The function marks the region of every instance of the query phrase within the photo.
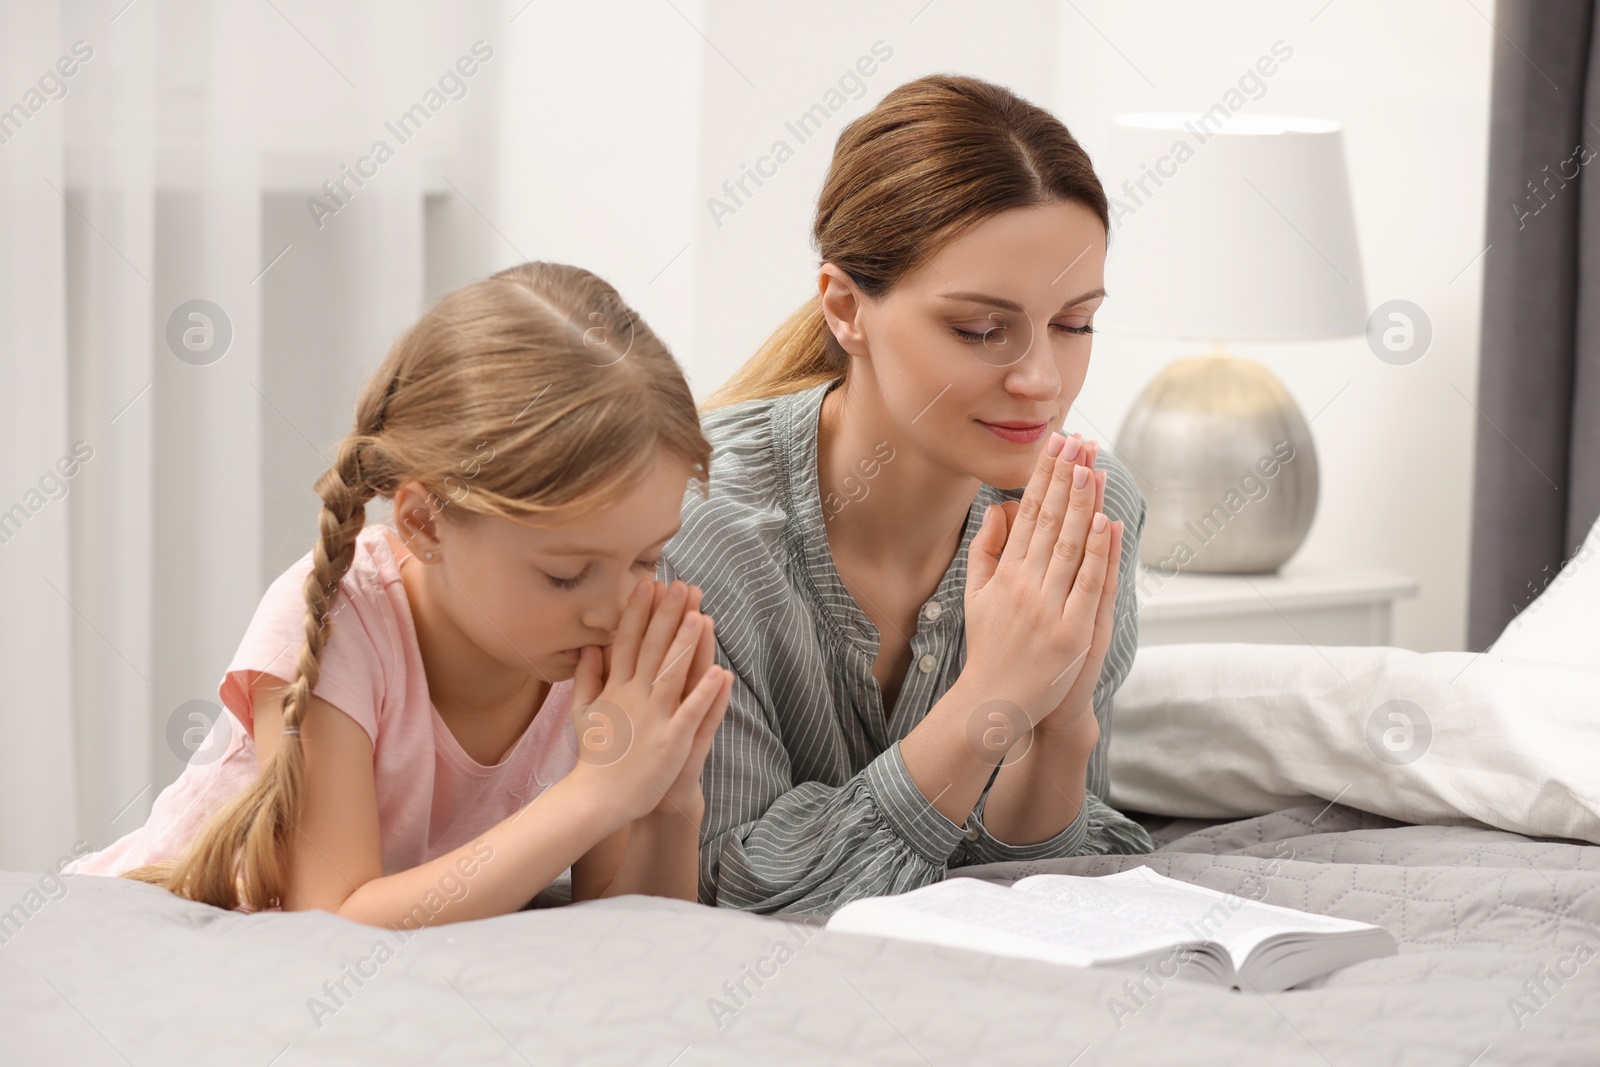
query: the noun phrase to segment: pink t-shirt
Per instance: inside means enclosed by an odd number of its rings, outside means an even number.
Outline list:
[[[495,766],[481,765],[466,753],[433,706],[399,564],[410,554],[391,528],[377,524],[361,530],[351,568],[342,581],[314,693],[357,721],[371,738],[384,875],[406,870],[460,847],[523,807],[576,766],[577,748],[570,717],[571,681],[556,682],[526,731]],[[146,823],[104,849],[68,864],[64,873],[115,875],[150,862],[176,858],[207,816],[253,780],[257,772],[250,687],[258,673],[292,679],[303,642],[303,583],[313,564],[309,552],[268,587],[219,688],[224,709],[178,779],[161,792]]]

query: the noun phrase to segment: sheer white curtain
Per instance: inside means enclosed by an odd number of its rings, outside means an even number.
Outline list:
[[[65,311],[63,219],[66,210],[56,191],[65,187],[59,101],[44,103],[41,114],[17,116],[8,95],[0,124],[0,222],[0,344],[5,345],[5,379],[0,393],[0,535],[0,593],[5,613],[5,640],[0,645],[0,677],[6,678],[6,697],[0,704],[4,743],[0,745],[0,808],[6,815],[0,834],[0,864],[16,866],[68,848],[75,825],[75,797],[60,786],[74,777],[70,662],[65,653],[73,630],[65,501],[56,499],[54,463],[70,450]],[[0,8],[0,70],[18,72],[54,62],[61,35],[57,14],[46,4]]]
[[[458,198],[489,204],[494,102],[492,61],[457,83],[439,78],[478,41],[506,32],[506,6],[497,2],[448,6],[369,2],[330,6],[305,0],[117,0],[81,2],[0,3],[0,601],[5,607],[0,657],[0,869],[41,868],[68,854],[79,838],[97,849],[142,823],[157,792],[175,777],[215,708],[216,686],[267,582],[309,547],[316,528],[312,486],[348,425],[356,385],[438,288],[516,258],[488,249],[492,235],[449,236],[467,209]],[[443,101],[403,143],[385,126],[415,104]],[[332,198],[322,186],[359,167],[376,173]],[[382,165],[358,163],[383,138],[394,152]],[[338,210],[316,219],[311,196]]]

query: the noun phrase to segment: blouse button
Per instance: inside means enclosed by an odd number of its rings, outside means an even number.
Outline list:
[[[929,621],[935,621],[939,619],[942,614],[942,605],[937,601],[930,601],[924,607],[922,613],[925,618]]]
[[[937,665],[937,659],[931,654],[925,654],[918,660],[918,669],[924,674],[932,672]]]

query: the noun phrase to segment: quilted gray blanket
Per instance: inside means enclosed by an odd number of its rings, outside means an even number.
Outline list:
[[[704,1064],[1125,1064],[1490,1065],[1600,1063],[1600,848],[1473,828],[1408,826],[1338,806],[1312,806],[1234,822],[1156,825],[1159,852],[1145,857],[1099,857],[970,868],[958,873],[1006,882],[1031,873],[1107,874],[1141,862],[1175,878],[1277,904],[1380,924],[1397,936],[1401,951],[1279,994],[1235,993],[1148,973],[1078,969],[821,930],[820,926],[641,896],[537,910],[405,934],[358,925],[322,912],[248,915],[218,911],[130,881],[82,876],[56,883],[36,872],[0,872],[0,1062],[22,1064],[529,1064],[584,1063],[676,1067]]]

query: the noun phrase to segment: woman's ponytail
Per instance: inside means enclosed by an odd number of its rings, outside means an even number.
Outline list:
[[[818,298],[813,298],[790,315],[747,362],[701,406],[706,411],[748,400],[794,392],[844,377],[848,358],[828,327]]]

